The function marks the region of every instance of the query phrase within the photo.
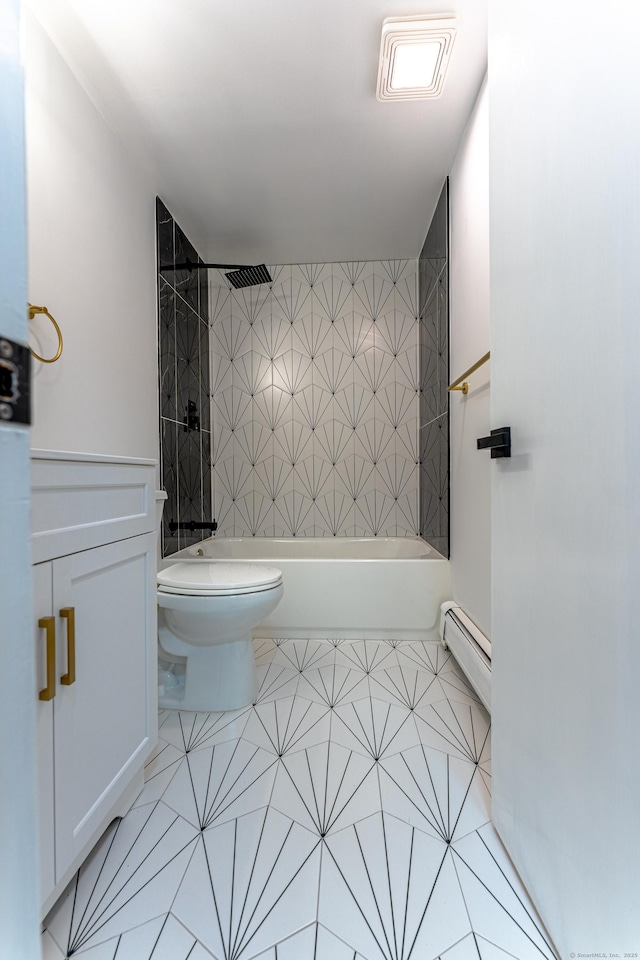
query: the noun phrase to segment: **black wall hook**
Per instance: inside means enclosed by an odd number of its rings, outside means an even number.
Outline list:
[[[511,448],[510,427],[503,427],[491,431],[490,436],[477,439],[477,449],[491,448],[491,458],[511,458]]]

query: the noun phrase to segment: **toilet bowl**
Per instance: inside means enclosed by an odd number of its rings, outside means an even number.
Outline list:
[[[251,632],[277,605],[283,595],[282,572],[274,567],[236,561],[226,562],[205,559],[176,562],[158,573],[158,636],[160,657],[174,665],[181,682],[159,689],[159,706],[163,708],[210,712],[237,709],[253,702],[257,692],[256,672]]]

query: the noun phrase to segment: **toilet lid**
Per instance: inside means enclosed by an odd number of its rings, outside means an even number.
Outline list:
[[[257,592],[278,586],[282,579],[282,572],[274,567],[251,563],[206,560],[202,561],[179,562],[168,567],[158,573],[157,578],[160,591],[188,595],[226,595]]]

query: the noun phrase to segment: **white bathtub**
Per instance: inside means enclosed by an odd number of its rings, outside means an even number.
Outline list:
[[[276,566],[283,572],[284,596],[274,612],[254,631],[256,636],[280,638],[409,639],[437,639],[440,604],[451,597],[449,562],[420,538],[211,538],[168,557],[161,563],[164,567],[177,559],[198,562],[200,556],[228,561],[248,560]]]

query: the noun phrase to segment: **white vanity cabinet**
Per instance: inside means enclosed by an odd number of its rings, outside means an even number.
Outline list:
[[[44,916],[111,820],[127,810],[142,787],[143,766],[157,738],[156,661],[156,602],[155,463],[147,461],[121,461],[39,452],[32,454],[33,555],[34,609],[37,679],[40,823],[41,899]]]

